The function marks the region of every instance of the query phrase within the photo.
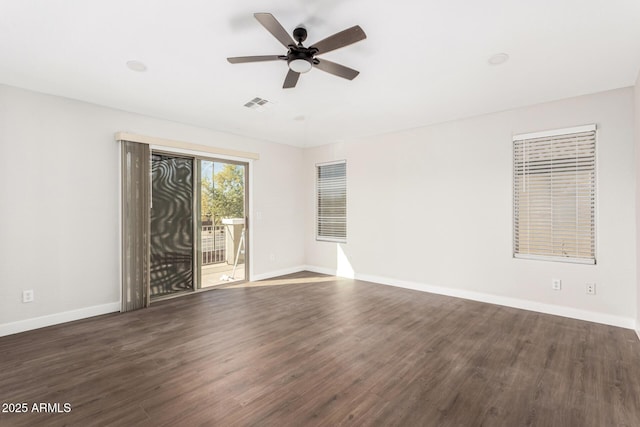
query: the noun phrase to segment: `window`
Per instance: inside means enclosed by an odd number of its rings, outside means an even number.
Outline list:
[[[346,161],[335,162],[316,165],[316,187],[317,213],[316,236],[317,240],[340,242],[346,242]]]
[[[514,136],[514,234],[513,249],[514,257],[595,264],[595,151],[596,129],[595,124],[568,129]]]

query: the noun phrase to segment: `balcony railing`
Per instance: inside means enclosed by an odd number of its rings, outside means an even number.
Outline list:
[[[224,262],[226,260],[225,245],[225,225],[215,225],[204,223],[202,226],[201,239],[202,265],[206,265]]]

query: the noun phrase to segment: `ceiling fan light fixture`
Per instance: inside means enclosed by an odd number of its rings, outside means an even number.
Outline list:
[[[291,70],[298,73],[305,73],[311,70],[313,64],[309,61],[310,60],[297,58],[292,60],[288,62],[288,65],[290,69]]]

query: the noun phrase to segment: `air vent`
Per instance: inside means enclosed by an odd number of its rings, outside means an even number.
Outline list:
[[[257,98],[254,98],[250,101],[244,104],[245,107],[261,112],[262,112],[270,108],[273,104],[273,103],[265,99],[259,97],[255,97]]]

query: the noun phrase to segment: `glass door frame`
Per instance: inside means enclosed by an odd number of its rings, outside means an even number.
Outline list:
[[[233,158],[222,155],[205,154],[177,148],[173,149],[163,146],[149,145],[149,163],[154,153],[186,158],[193,161],[192,187],[193,219],[193,267],[194,271],[193,277],[194,285],[192,290],[155,298],[149,298],[149,304],[172,298],[215,289],[220,285],[202,288],[201,217],[201,203],[199,195],[201,183],[201,161],[206,161],[239,165],[244,166],[244,271],[244,279],[228,283],[240,284],[250,281],[251,263],[251,231],[249,217],[251,198],[251,191],[250,182],[252,159]],[[148,187],[152,187],[152,176]],[[149,193],[149,200],[153,196]]]

